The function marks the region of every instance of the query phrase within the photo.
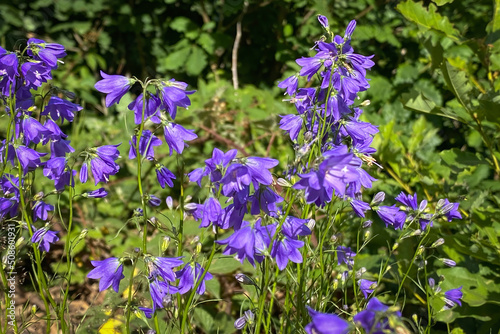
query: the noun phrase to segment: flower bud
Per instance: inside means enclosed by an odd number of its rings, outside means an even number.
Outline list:
[[[318,16],[318,20],[322,26],[326,29],[328,29],[329,25],[328,20],[326,17],[327,16],[319,15]]]
[[[385,193],[383,192],[378,192],[373,198],[370,204],[371,205],[377,205],[382,202],[384,201],[385,197]]]
[[[244,285],[255,285],[254,281],[246,275],[242,273],[237,273],[239,274],[235,274],[234,276],[236,280]]]
[[[399,243],[396,242],[393,246],[392,249],[392,251],[394,251],[398,248],[399,244]]]
[[[162,252],[165,252],[167,250],[171,240],[169,236],[164,236],[162,239],[161,248]]]
[[[431,248],[435,248],[439,246],[444,244],[445,242],[446,241],[442,238],[440,238],[434,242],[431,246]]]
[[[370,230],[367,230],[364,235],[364,239],[367,239],[365,240],[370,239],[368,238],[372,235],[371,234]]]
[[[368,220],[364,222],[363,222],[362,226],[363,228],[367,228],[371,226],[373,222],[371,221],[373,220]]]
[[[422,200],[419,206],[419,210],[420,212],[424,211],[427,206],[428,203],[427,200]]]
[[[172,210],[173,208],[173,200],[171,196],[168,196],[166,199],[166,203],[169,210]]]
[[[292,184],[288,181],[287,180],[282,178],[278,178],[277,181],[277,183],[279,186],[288,188],[292,187]]]
[[[450,267],[454,267],[456,266],[456,262],[450,259],[443,258],[439,259],[446,265]]]
[[[416,230],[411,233],[411,236],[418,236],[422,234],[422,231],[419,229]]]
[[[425,249],[425,248],[424,246],[420,246],[417,251],[417,256],[422,255]]]
[[[365,267],[360,268],[358,271],[357,271],[355,275],[356,277],[356,279],[360,279],[365,272],[367,271]]]
[[[431,289],[434,289],[435,285],[435,280],[433,278],[429,278],[428,281],[428,283]]]
[[[164,307],[165,308],[170,308],[168,307],[172,306],[172,295],[167,293],[162,299],[162,304]]]
[[[156,331],[154,329],[150,329],[145,333],[148,334],[156,334]]]
[[[42,192],[38,192],[40,193],[35,194],[33,198],[33,200],[37,201],[43,199],[44,195],[44,193]]]
[[[187,195],[185,198],[184,202],[186,203],[190,201],[192,198],[192,196],[191,195]]]
[[[200,254],[202,250],[202,243],[198,242],[196,245],[196,254]]]
[[[412,320],[413,320],[415,324],[418,324],[418,318],[417,314],[413,314],[412,316]]]
[[[333,290],[336,290],[338,287],[338,281],[339,280],[335,279],[333,281]]]
[[[190,243],[191,245],[195,243],[199,242],[200,239],[199,236],[195,236]]]
[[[33,305],[31,309],[31,314],[34,315],[36,314],[37,310],[37,306],[35,305]]]
[[[436,205],[436,211],[439,211],[446,203],[447,202],[443,199],[442,199],[438,200],[438,201]]]
[[[444,206],[439,211],[440,214],[444,215],[448,213],[454,208],[455,204],[456,203],[449,203]]]
[[[22,235],[21,237],[18,238],[15,244],[15,248],[17,249],[21,248],[22,245],[25,239]]]
[[[306,225],[309,229],[311,232],[314,228],[316,223],[314,219],[309,219],[307,223],[306,224]]]

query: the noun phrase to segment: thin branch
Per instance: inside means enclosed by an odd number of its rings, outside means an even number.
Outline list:
[[[236,24],[236,34],[233,47],[232,54],[232,76],[233,86],[236,91],[239,87],[237,67],[237,63],[238,51],[242,33],[241,32],[241,24],[244,14],[245,14],[248,7],[248,1],[244,1],[243,8],[243,9]]]

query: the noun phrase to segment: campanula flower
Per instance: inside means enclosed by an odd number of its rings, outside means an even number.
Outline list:
[[[358,282],[359,286],[360,289],[363,294],[365,299],[368,299],[368,295],[372,293],[377,286],[377,282],[364,279],[360,279]]]
[[[295,74],[287,78],[283,81],[278,83],[278,87],[284,89],[286,88],[286,92],[289,96],[293,96],[296,92],[298,87],[298,75]]]
[[[173,270],[176,267],[183,265],[183,262],[180,257],[148,257],[147,262],[149,275],[149,279],[158,279],[160,276],[164,281],[173,282],[177,279]]]
[[[332,333],[341,334],[347,334],[349,331],[349,323],[341,318],[335,314],[331,314],[323,313],[316,311],[309,307],[307,307],[310,316],[312,321],[304,328],[307,334],[328,334]]]
[[[49,115],[54,120],[62,119],[62,123],[64,120],[68,120],[69,122],[73,122],[75,116],[75,112],[81,111],[83,108],[76,104],[66,100],[60,98],[56,96],[52,96],[40,115]]]
[[[174,79],[169,79],[171,80],[163,82],[164,85],[160,91],[159,97],[161,101],[161,105],[169,114],[174,121],[176,116],[177,111],[177,107],[189,108],[191,102],[188,96],[194,93],[196,91],[186,91],[187,83],[181,82]]]
[[[106,107],[109,107],[115,103],[119,103],[120,99],[130,90],[131,86],[135,83],[135,79],[130,79],[124,76],[118,75],[109,75],[100,70],[100,73],[103,79],[97,82],[94,87],[100,92],[107,94],[106,99]]]
[[[359,323],[364,329],[368,334],[368,332],[378,334],[394,332],[394,328],[390,327],[392,322],[388,321],[387,316],[382,316],[382,314],[387,315],[386,311],[390,308],[389,307],[380,302],[377,298],[373,297],[368,301],[366,308],[362,311],[356,314],[353,319],[355,323]],[[401,317],[401,313],[398,311],[388,315],[389,317],[393,317],[397,318]]]
[[[290,237],[284,234],[282,234],[274,240],[270,255],[276,260],[277,265],[280,270],[284,270],[287,265],[289,260],[295,263],[302,263],[303,259],[299,249],[304,246],[304,242]]]
[[[42,85],[42,83],[46,82],[52,79],[51,74],[51,69],[45,66],[42,62],[38,61],[27,61],[21,65],[21,71],[23,75],[25,81],[25,85],[31,89],[36,89]]]
[[[14,53],[4,53],[0,55],[0,76],[4,76],[10,80],[11,82],[15,80],[16,76],[19,76],[18,67],[18,59],[16,54]]]
[[[154,135],[150,130],[144,130],[140,139],[139,144],[139,151],[141,156],[145,156],[147,160],[153,160],[154,156],[154,147],[162,144],[161,140]],[[136,159],[136,151],[137,137],[135,134],[129,142],[131,146],[129,152],[129,159]]]
[[[461,305],[461,300],[463,296],[462,290],[463,286],[461,286],[458,288],[449,290],[444,293],[445,299],[446,304],[450,307],[454,307],[457,303],[460,307]]]
[[[108,193],[107,192],[104,188],[101,187],[101,188],[91,191],[87,192],[83,194],[84,197],[95,198],[101,198],[106,197]]]
[[[259,218],[253,226],[248,222],[244,221],[240,229],[235,231],[231,236],[223,240],[218,240],[217,243],[227,246],[223,253],[225,255],[236,254],[236,259],[242,263],[246,258],[251,265],[255,266],[255,261],[260,263],[263,259],[263,255],[268,249],[271,239],[275,232],[276,228],[275,224],[265,226],[261,226],[261,221]]]
[[[50,251],[50,245],[58,241],[60,239],[55,235],[59,232],[57,231],[55,232],[48,229],[48,227],[45,227],[37,230],[35,227],[31,227],[34,229],[34,232],[30,242],[39,244],[39,249],[43,251],[48,252]]]
[[[338,265],[340,265],[343,263],[347,264],[347,265],[350,269],[353,267],[354,263],[354,258],[356,255],[356,253],[352,251],[350,247],[342,246],[338,246],[336,250],[337,252]]]
[[[243,329],[247,323],[250,325],[252,325],[255,319],[255,315],[254,314],[251,310],[246,310],[248,311],[245,311],[243,316],[237,319],[234,323],[234,327],[239,330]]]
[[[283,202],[283,198],[275,193],[270,187],[264,186],[260,186],[250,198],[251,204],[251,214],[256,215],[260,214],[261,210],[267,214],[271,216],[276,216],[278,211],[277,204]]]
[[[205,271],[199,263],[187,263],[180,271],[176,272],[176,277],[179,279],[178,290],[179,294],[184,294],[195,287],[198,282]],[[205,281],[211,280],[214,277],[208,272],[207,272],[198,286],[196,292],[199,295],[203,295],[206,289]]]
[[[148,204],[151,206],[155,207],[160,205],[161,203],[161,201],[157,196],[153,195],[149,195],[147,196]]]
[[[280,121],[280,129],[281,129],[289,133],[291,141],[295,141],[298,137],[299,133],[302,128],[303,118],[298,115],[286,115],[284,116],[279,116],[283,118]]]
[[[65,50],[63,45],[55,43],[47,43],[42,40],[34,38],[30,38],[27,42],[28,47],[27,51],[28,55],[34,58],[34,59],[43,61],[46,65],[52,68],[57,67],[57,63],[59,58],[66,56]]]
[[[173,179],[176,179],[175,175],[169,170],[164,166],[160,164],[156,164],[156,169],[155,167],[158,182],[162,188],[165,188],[165,185],[168,185],[169,187],[173,187]]]
[[[418,210],[417,196],[416,192],[413,196],[405,194],[406,193],[402,192],[394,199],[404,205],[408,208],[416,211],[417,210]]]
[[[378,215],[381,219],[386,225],[386,227],[390,225],[397,229],[402,229],[406,220],[406,214],[394,205],[392,206],[380,206],[376,211]]]
[[[57,191],[62,191],[68,185],[74,188],[74,176],[76,175],[76,171],[72,170],[67,164],[66,157],[54,157],[47,161],[44,167],[43,172],[44,176],[51,180],[53,180]]]
[[[318,15],[318,20],[322,26],[326,29],[330,26],[329,25],[327,17],[322,15]]]
[[[19,146],[14,150],[20,163],[23,171],[23,175],[26,175],[26,173],[44,165],[44,163],[39,159],[47,154],[45,153],[40,153],[28,147],[24,146]],[[9,147],[9,152],[14,152],[13,147]],[[13,165],[13,161],[12,162]]]
[[[119,285],[121,280],[125,277],[123,274],[123,267],[122,263],[120,259],[113,257],[100,261],[90,261],[95,268],[88,273],[87,277],[94,279],[100,279],[99,286],[99,291],[103,291],[112,286],[115,292],[119,292]]]
[[[184,148],[188,146],[184,141],[189,141],[193,140],[198,137],[194,132],[194,130],[188,130],[178,124],[172,123],[167,123],[164,128],[165,140],[170,150],[170,156],[175,150],[178,154],[182,154]]]
[[[453,204],[452,209],[445,213],[445,215],[449,222],[450,222],[454,219],[462,219],[462,217],[458,209],[459,207],[459,203],[452,203],[447,199],[444,200],[444,204],[445,208],[447,205]]]
[[[54,210],[54,206],[50,204],[46,203],[41,200],[39,200],[34,203],[32,210],[33,212],[33,220],[35,221],[38,219],[45,221],[48,219],[48,212]]]
[[[155,279],[151,281],[149,286],[150,290],[150,294],[152,298],[153,304],[152,310],[153,314],[157,308],[161,309],[164,308],[163,302],[166,296],[177,293],[178,289],[166,282]]]
[[[144,111],[144,118],[143,115],[143,94],[141,94],[133,101],[129,104],[128,109],[134,112],[134,116],[135,124],[142,124],[140,123],[149,119],[154,123],[158,124],[161,122],[158,116],[158,107],[160,106],[161,102],[157,96],[147,92],[146,105]]]

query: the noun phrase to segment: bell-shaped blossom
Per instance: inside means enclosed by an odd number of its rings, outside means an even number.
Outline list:
[[[51,157],[65,157],[67,153],[71,153],[75,151],[75,150],[70,144],[70,140],[60,139],[58,140],[54,140],[50,142],[51,153]]]
[[[173,282],[177,279],[173,270],[176,267],[183,265],[183,262],[180,257],[150,257],[147,262],[148,266],[149,275],[149,279],[158,279],[160,276],[164,281]]]
[[[176,272],[176,276],[179,280],[178,289],[179,294],[184,294],[189,291],[193,289],[198,282],[199,284],[196,290],[197,295],[201,295],[205,293],[206,287],[205,282],[212,279],[214,277],[208,272],[206,272],[201,283],[200,281],[201,277],[205,271],[199,263],[187,263],[180,271]]]
[[[109,75],[102,71],[99,71],[103,79],[99,81],[95,84],[95,88],[99,91],[103,93],[107,94],[106,99],[106,107],[109,107],[115,103],[119,103],[120,99],[130,90],[131,86],[135,83],[135,79],[130,79],[124,76],[118,75]]]
[[[367,333],[370,332],[376,334],[389,333],[394,332],[395,328],[390,327],[393,322],[388,321],[387,316],[395,317],[397,318],[401,317],[401,313],[399,311],[392,314],[387,314],[389,307],[380,302],[377,298],[373,297],[368,301],[366,308],[362,311],[356,314],[353,318],[354,322],[355,322],[361,325]]]
[[[33,227],[34,231],[31,241],[33,243],[38,243],[39,245],[39,249],[43,251],[48,252],[50,251],[50,245],[58,241],[59,239],[56,235],[58,232],[51,231],[46,227],[37,230],[37,229]]]
[[[64,120],[68,120],[69,122],[73,122],[75,116],[75,112],[77,112],[83,109],[82,107],[76,104],[66,100],[60,98],[56,96],[52,96],[41,114],[42,115],[49,115],[54,120],[62,119],[62,123]]]
[[[119,156],[119,152],[117,148],[118,145],[107,145],[96,148],[94,156],[90,161],[91,171],[94,177],[96,186],[100,182],[109,182],[109,175],[115,175],[119,170],[119,165],[117,165],[115,161]]]
[[[23,175],[26,175],[26,173],[44,165],[45,164],[41,162],[40,158],[46,155],[46,153],[40,153],[28,147],[24,146],[18,146],[15,151],[15,152],[20,163],[23,171]],[[9,152],[13,152],[13,147],[9,147]],[[14,165],[13,161],[10,162]]]
[[[177,107],[189,108],[191,102],[188,96],[194,93],[196,91],[186,91],[187,83],[182,82],[172,79],[163,83],[164,85],[160,91],[159,97],[161,101],[161,105],[170,115],[173,121],[175,120],[177,111]]]
[[[107,191],[103,188],[101,186],[101,188],[91,191],[87,192],[83,194],[84,197],[93,198],[103,198],[107,196],[108,195]]]
[[[210,197],[206,199],[204,204],[201,209],[202,211],[200,228],[204,228],[208,227],[212,224],[217,225],[215,226],[220,226],[220,218],[222,213],[222,209],[219,202],[216,198]]]
[[[342,246],[338,246],[336,250],[337,254],[338,265],[340,265],[344,263],[351,269],[354,265],[354,258],[356,255],[356,253],[352,251],[350,247]]]
[[[134,112],[134,116],[135,124],[142,124],[140,123],[149,119],[154,123],[158,124],[161,122],[158,116],[158,109],[161,103],[160,99],[157,96],[147,92],[146,104],[144,107],[143,94],[141,94],[133,101],[129,104],[128,109]],[[143,113],[143,107],[144,109],[144,116]]]
[[[54,210],[54,206],[50,204],[46,203],[41,200],[35,202],[32,209],[33,213],[33,220],[35,221],[38,219],[45,221],[48,219],[48,212]]]
[[[303,120],[301,116],[297,115],[286,115],[284,116],[279,116],[283,118],[280,121],[280,129],[281,129],[289,133],[291,141],[295,141],[296,140],[302,128]]]
[[[36,89],[42,85],[42,83],[46,82],[52,79],[51,74],[51,68],[47,67],[40,61],[27,61],[21,65],[21,71],[23,75],[25,82],[26,86],[32,89]]]
[[[246,258],[249,263],[255,266],[255,261],[262,262],[263,256],[269,247],[271,239],[275,232],[276,228],[275,224],[265,226],[261,226],[261,222],[259,218],[253,226],[248,222],[244,221],[240,229],[235,231],[231,236],[223,240],[218,240],[217,243],[227,246],[223,252],[224,255],[236,254],[236,259],[242,263]]]
[[[32,143],[39,144],[43,137],[48,135],[51,133],[39,122],[35,118],[28,116],[23,116],[20,122],[20,130],[23,134],[23,142],[26,146]]]
[[[254,313],[250,310],[246,310],[248,311],[245,311],[243,316],[237,319],[234,323],[234,327],[239,330],[243,329],[245,326],[247,324],[251,326],[254,323],[255,317]]]
[[[267,214],[271,216],[276,216],[278,211],[277,204],[283,202],[283,198],[275,193],[270,187],[264,186],[260,186],[250,198],[251,204],[251,214],[256,215],[260,214],[261,210]]]
[[[171,286],[168,282],[160,281],[155,279],[151,281],[149,286],[150,290],[150,294],[153,302],[152,312],[154,313],[156,309],[160,309],[164,308],[163,302],[167,295],[171,295],[177,293],[178,291],[177,287]]]
[[[168,185],[169,187],[173,187],[173,181],[171,180],[176,179],[176,178],[174,174],[164,166],[159,164],[156,164],[156,169],[155,167],[158,182],[162,188],[165,188],[165,185]]]
[[[15,196],[10,198],[0,197],[0,220],[7,216],[14,217],[16,216],[18,211],[19,205],[19,197]]]
[[[112,286],[115,292],[119,292],[119,285],[121,280],[125,277],[123,274],[123,267],[122,263],[120,259],[113,257],[100,261],[91,261],[91,263],[95,268],[88,273],[87,277],[94,279],[100,279],[99,286],[99,291],[103,291]]]
[[[417,196],[416,192],[413,196],[405,194],[406,193],[402,192],[394,199],[404,205],[408,208],[412,210],[418,210]]]
[[[394,205],[392,206],[381,206],[376,210],[378,215],[386,225],[386,227],[390,225],[397,229],[402,229],[406,220],[406,214]]]
[[[188,130],[178,124],[172,123],[167,123],[164,128],[165,140],[170,150],[170,154],[171,156],[174,150],[181,155],[184,149],[184,148],[188,146],[184,141],[189,141],[193,140],[198,137],[194,132],[194,130]]]
[[[458,209],[459,207],[459,203],[452,203],[447,199],[445,199],[444,202],[444,206],[446,206],[450,204],[453,204],[453,206],[445,215],[449,222],[450,222],[454,219],[462,219],[462,217]]]
[[[360,200],[353,199],[350,203],[353,210],[356,214],[357,216],[365,218],[365,212],[369,210],[370,210],[370,205],[367,203]]]
[[[363,294],[365,299],[368,299],[368,295],[372,293],[377,286],[377,282],[364,279],[360,279],[358,282],[359,286],[360,289]]]
[[[18,65],[18,59],[16,53],[5,53],[0,55],[0,76],[4,76],[10,80],[11,82],[15,80],[16,76],[19,76]]]
[[[312,321],[308,324],[304,328],[307,334],[328,334],[332,333],[341,334],[345,334],[349,333],[350,328],[349,323],[341,318],[335,314],[322,313],[314,310],[309,307],[307,307],[310,316]]]
[[[275,259],[277,265],[280,270],[284,270],[287,265],[289,260],[295,263],[302,263],[303,259],[299,249],[303,247],[304,243],[303,241],[291,238],[285,235],[280,235],[273,243],[270,256]]]
[[[67,165],[66,157],[54,157],[49,160],[45,164],[43,172],[44,176],[53,181],[57,191],[62,191],[68,185],[74,188],[74,178],[77,172],[73,170]]]
[[[444,293],[445,299],[446,304],[450,307],[454,307],[457,303],[460,307],[462,305],[461,300],[463,296],[462,290],[463,286],[461,286],[458,288],[449,290]]]
[[[293,75],[280,82],[279,81],[278,87],[284,89],[286,88],[286,92],[289,96],[293,96],[296,92],[298,87],[298,77],[297,75]]]
[[[57,63],[59,58],[66,56],[65,50],[63,45],[55,43],[47,43],[42,40],[34,38],[30,38],[27,42],[28,47],[27,51],[28,55],[34,58],[34,59],[43,61],[46,65],[52,68],[57,67]]]
[[[150,130],[144,130],[141,137],[139,141],[139,151],[141,156],[145,156],[147,160],[154,160],[154,146],[161,146],[162,143],[160,139],[155,136]],[[129,152],[129,159],[136,159],[136,153],[137,137],[135,134],[129,142],[131,146]]]

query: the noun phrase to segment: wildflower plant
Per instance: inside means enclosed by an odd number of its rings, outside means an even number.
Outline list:
[[[135,123],[128,143],[105,143],[77,152],[60,126],[74,121],[83,108],[70,100],[75,95],[48,84],[65,54],[64,46],[29,38],[23,51],[10,52],[0,48],[0,90],[8,123],[6,137],[0,146],[1,176],[0,218],[4,224],[14,223],[17,236],[26,235],[34,263],[34,284],[44,303],[47,334],[54,321],[63,334],[72,332],[67,313],[70,296],[71,275],[74,262],[72,249],[85,238],[86,232],[74,236],[73,208],[76,198],[106,198],[107,190],[101,186],[120,172],[120,148],[136,168],[136,182],[141,204],[128,222],[134,222],[143,241],[119,257],[92,259],[87,279],[99,281],[99,292],[111,289],[123,293],[124,330],[129,333],[139,329],[135,318],[143,320],[144,329],[160,333],[170,330],[182,333],[193,331],[192,319],[195,307],[207,301],[207,283],[218,278],[209,271],[214,262],[230,257],[253,268],[252,274],[237,273],[236,280],[247,290],[234,324],[235,329],[255,333],[289,332],[293,329],[308,333],[348,333],[355,330],[367,333],[418,331],[429,332],[439,311],[434,300],[443,302],[443,308],[462,306],[462,287],[451,288],[443,294],[431,276],[435,250],[444,243],[432,231],[439,222],[462,218],[457,204],[443,198],[434,204],[403,192],[392,201],[385,200],[385,193],[377,193],[370,202],[366,194],[375,180],[369,173],[380,166],[374,157],[373,139],[378,133],[378,127],[364,120],[364,107],[369,103],[359,102],[359,94],[370,87],[367,73],[375,64],[372,57],[356,53],[351,45],[357,22],[351,20],[342,36],[331,32],[327,17],[319,15],[318,20],[326,34],[312,46],[311,54],[296,60],[299,71],[278,84],[288,97],[283,101],[294,106],[296,113],[281,116],[280,127],[290,137],[295,153],[282,172],[277,170],[286,164],[270,157],[244,155],[235,149],[225,151],[215,147],[203,165],[191,171],[184,171],[183,154],[197,136],[196,131],[176,122],[176,116],[191,105],[189,84],[172,79],[141,79],[102,72],[94,88],[105,95],[106,108],[116,104],[135,87],[141,91],[127,107]],[[378,237],[371,233],[373,223],[384,227],[397,238],[376,266],[363,264],[363,256],[369,243]],[[65,271],[60,278],[47,277],[41,261],[64,234]],[[410,285],[426,309],[425,315],[410,323],[402,318],[406,290]],[[164,189],[179,185],[180,193],[176,200],[149,192],[153,183]],[[410,238],[416,245],[409,261],[397,261],[398,248]],[[53,218],[58,196],[68,192],[68,214]],[[199,223],[199,235],[188,244],[184,229],[188,218]],[[49,194],[36,193],[36,178],[50,179],[55,189]],[[202,189],[198,202],[189,200],[184,187],[188,181]],[[158,209],[165,202],[170,210],[178,210],[178,221],[173,221]],[[14,266],[2,265],[0,275],[5,287],[7,274],[14,271]],[[50,287],[62,283],[62,299],[56,300]],[[76,194],[75,183],[88,184],[95,189]],[[154,151],[166,144],[170,155],[164,160]],[[178,161],[178,174],[168,170],[166,159]],[[150,245],[151,235],[161,236],[161,245]],[[449,267],[456,264],[450,259],[437,259]],[[15,331],[21,330],[15,319]]]

